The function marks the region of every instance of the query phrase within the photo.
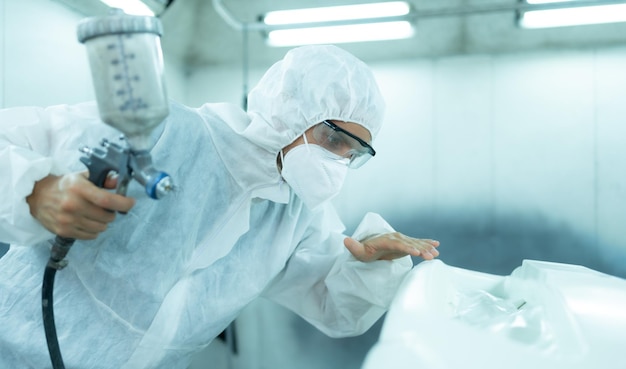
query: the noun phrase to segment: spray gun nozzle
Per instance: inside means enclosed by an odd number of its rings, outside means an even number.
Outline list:
[[[165,173],[161,172],[161,176],[160,178],[153,187],[153,190],[151,194],[149,193],[150,197],[157,199],[159,199],[165,196],[171,192],[175,189],[173,182],[170,176]]]

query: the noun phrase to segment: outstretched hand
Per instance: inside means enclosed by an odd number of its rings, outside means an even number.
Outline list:
[[[397,232],[393,232],[369,238],[360,242],[352,238],[348,237],[344,239],[344,244],[356,259],[365,262],[380,260],[390,260],[402,257],[408,255],[415,256],[419,256],[426,260],[432,260],[440,254],[436,248],[439,246],[439,241],[428,239],[420,239],[412,238]]]
[[[33,217],[40,221],[45,228],[59,236],[78,239],[94,239],[107,228],[107,224],[115,220],[115,211],[124,212],[129,211],[135,203],[134,199],[110,192],[105,189],[115,188],[117,179],[113,177],[108,177],[104,184],[104,189],[98,187],[87,179],[89,173],[84,172],[57,176],[49,175],[36,183],[31,194],[26,199]]]

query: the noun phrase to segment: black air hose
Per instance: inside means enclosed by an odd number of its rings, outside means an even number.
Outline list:
[[[58,341],[54,317],[53,298],[54,283],[56,271],[65,267],[68,263],[64,259],[76,239],[57,236],[54,241],[51,251],[51,255],[45,269],[42,285],[42,309],[44,329],[50,358],[52,363],[53,369],[65,369]]]

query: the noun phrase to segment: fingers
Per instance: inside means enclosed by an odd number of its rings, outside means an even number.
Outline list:
[[[439,245],[439,241],[428,239],[418,239],[407,236],[398,232],[395,232],[384,235],[376,240],[379,243],[378,248],[382,248],[389,251],[389,253],[402,253],[414,256],[419,256],[427,260],[433,259],[439,255],[439,253],[436,249]]]
[[[107,229],[108,223],[92,221],[85,218],[76,217],[74,221],[68,222],[64,222],[61,217],[56,224],[56,229],[54,233],[60,236],[64,237],[89,240],[97,238],[98,234]]]
[[[104,188],[110,189],[114,189],[117,187],[118,179],[118,174],[114,172],[110,172],[107,176],[104,183]]]
[[[360,242],[351,238],[346,238],[343,243],[349,251],[359,260],[363,261],[382,260],[390,260],[409,255],[417,257],[421,257],[426,260],[431,260],[439,256],[439,252],[436,248],[440,245],[439,241],[428,239],[418,239],[409,237],[397,232],[386,234]]]
[[[85,179],[90,185],[83,185],[77,188],[81,195],[90,203],[95,206],[90,209],[94,220],[105,219],[104,212],[96,210],[96,207],[102,209],[106,209],[110,211],[127,212],[134,206],[135,199],[112,193],[104,189],[97,187]],[[117,178],[109,176],[105,185],[117,184]]]
[[[118,179],[118,175],[119,174],[114,171],[112,171],[107,174],[103,186],[103,188],[108,189],[114,189],[117,187]],[[84,171],[80,173],[80,175],[87,179],[89,178],[89,173],[88,171]]]
[[[113,221],[116,216],[116,212],[128,212],[135,205],[135,200],[121,195],[112,193],[104,189],[97,187],[87,180],[88,184],[79,186],[77,190],[80,194],[81,201],[75,213],[77,217],[74,223],[74,232],[83,239],[92,239],[96,238],[98,234],[106,230],[109,223]]]
[[[135,205],[135,199],[105,191],[94,186],[85,193],[85,197],[94,205],[102,209],[106,209],[110,211],[114,211],[126,213]]]
[[[426,260],[431,260],[439,256],[439,252],[436,248],[440,245],[439,241],[427,239],[413,239],[414,248],[417,252],[412,256],[419,256]]]
[[[439,246],[439,242],[435,240],[427,239],[420,239],[412,238],[404,236],[408,245],[416,252],[411,255],[420,256],[426,260],[430,260],[440,255],[436,248]]]
[[[49,230],[59,236],[80,239],[94,239],[100,233],[107,229],[108,224],[115,219],[116,211],[127,212],[132,208],[135,203],[134,199],[109,192],[105,189],[99,188],[89,181],[84,173],[75,173],[59,177],[49,176],[36,183],[32,193],[27,199],[32,214],[37,219]]]

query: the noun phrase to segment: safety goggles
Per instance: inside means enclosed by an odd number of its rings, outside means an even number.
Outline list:
[[[377,153],[367,142],[327,120],[325,120],[313,128],[312,134],[317,144],[324,148],[338,160],[345,160],[348,167],[353,168],[357,168],[361,166]]]

